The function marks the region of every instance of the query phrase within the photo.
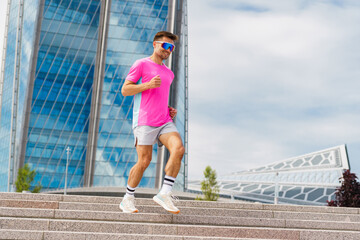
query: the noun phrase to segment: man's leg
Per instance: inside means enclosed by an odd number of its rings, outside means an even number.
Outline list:
[[[159,139],[164,146],[169,150],[170,154],[169,160],[168,161],[165,167],[165,172],[167,176],[172,176],[170,177],[176,178],[180,169],[181,165],[181,161],[185,151],[180,135],[178,132],[169,132],[171,133],[167,133],[160,136]]]
[[[123,199],[123,200],[120,204],[120,208],[123,212],[132,213],[137,212],[139,211],[135,208],[134,201],[134,195],[135,189],[139,184],[142,178],[144,172],[150,164],[152,155],[152,145],[137,145],[136,148],[138,156],[138,160],[137,162],[132,168],[129,175],[126,194]]]
[[[165,167],[165,171],[166,175],[164,181],[161,191],[152,199],[156,202],[162,206],[168,211],[175,214],[177,214],[181,211],[175,207],[171,199],[171,190],[180,169],[181,165],[181,160],[184,154],[185,150],[179,132],[171,132],[162,135],[158,138],[161,142],[170,152],[170,156],[168,161]]]
[[[144,171],[146,170],[150,163],[152,158],[152,146],[150,145],[137,145],[136,148],[138,159],[137,163],[133,166],[130,172],[128,180],[128,185],[133,188],[136,188],[139,184],[142,178]]]

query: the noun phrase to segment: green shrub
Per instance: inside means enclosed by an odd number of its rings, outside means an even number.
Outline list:
[[[219,198],[219,187],[216,180],[217,176],[216,171],[214,170],[209,166],[207,166],[204,172],[204,176],[205,178],[201,183],[201,189],[203,193],[204,197],[197,197],[196,200],[215,201]]]
[[[34,179],[36,175],[36,174],[35,170],[31,170],[28,164],[25,164],[23,167],[18,170],[18,172],[17,179],[15,183],[16,187],[16,192],[18,192],[29,191],[31,184]],[[35,193],[39,193],[42,188],[42,187],[39,182],[38,185],[34,187],[34,189],[30,192]]]

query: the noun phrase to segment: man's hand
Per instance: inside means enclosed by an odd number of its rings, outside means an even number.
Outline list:
[[[177,110],[176,109],[169,106],[168,109],[169,107],[169,113],[171,118],[174,119],[177,113]]]
[[[159,75],[157,75],[154,77],[148,82],[140,84],[136,84],[136,83],[126,79],[122,87],[121,92],[123,95],[124,96],[131,96],[136,94],[150,89],[157,88],[161,86],[161,80]]]
[[[161,80],[159,75],[157,75],[151,79],[148,83],[149,90],[150,89],[157,88],[161,86]]]

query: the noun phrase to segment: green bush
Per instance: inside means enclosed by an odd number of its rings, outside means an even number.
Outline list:
[[[207,166],[204,172],[204,176],[205,178],[201,183],[201,189],[203,193],[204,197],[197,197],[196,200],[215,201],[219,198],[219,187],[216,180],[217,176],[216,171],[214,170],[209,166]]]
[[[18,170],[17,181],[15,182],[16,188],[16,192],[18,192],[29,191],[31,184],[34,179],[36,175],[36,174],[35,170],[31,170],[28,164],[25,164],[23,167]],[[30,192],[35,193],[39,193],[42,188],[42,187],[39,182],[38,185],[34,187],[34,189]]]

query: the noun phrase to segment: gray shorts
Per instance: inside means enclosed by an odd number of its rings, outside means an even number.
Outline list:
[[[177,128],[173,122],[169,122],[159,127],[145,126],[138,126],[134,128],[134,135],[135,139],[134,142],[134,146],[139,145],[153,145],[157,142],[159,147],[163,146],[163,145],[159,140],[160,135],[167,133],[174,132],[178,132]]]

